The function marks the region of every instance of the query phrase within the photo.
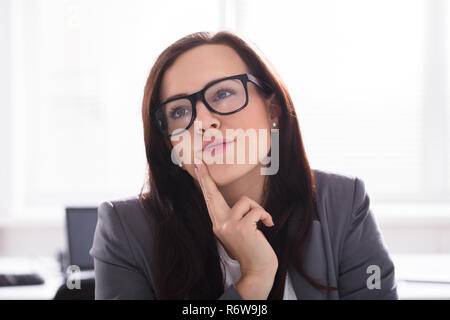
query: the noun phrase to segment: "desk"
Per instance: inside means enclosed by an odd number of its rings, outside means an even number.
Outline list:
[[[396,278],[398,285],[397,291],[400,299],[450,299],[450,254],[392,254],[391,257],[394,263],[395,267]]]
[[[64,281],[63,276],[60,271],[60,266],[56,259],[49,257],[38,257],[34,258],[24,257],[0,257],[0,273],[23,273],[36,272],[44,279],[45,283],[41,285],[20,286],[10,287],[0,287],[0,300],[8,300],[12,299],[23,300],[46,300],[53,299],[58,289]]]
[[[392,254],[391,257],[394,262],[397,282],[398,286],[397,290],[400,299],[450,299],[450,254],[443,254],[439,255],[435,254]],[[0,288],[0,300],[5,299],[21,299],[25,300],[32,299],[52,299],[60,286],[64,281],[59,264],[55,259],[47,257],[34,258],[16,257],[0,257],[0,272],[36,272],[44,278],[46,284],[29,286],[9,287]],[[436,283],[428,282],[417,282],[420,281],[433,281]]]

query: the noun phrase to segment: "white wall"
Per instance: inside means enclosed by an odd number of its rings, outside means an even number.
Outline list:
[[[66,239],[65,230],[62,224],[52,223],[47,224],[40,224],[36,225],[30,224],[10,224],[7,226],[0,227],[0,256],[56,256],[57,252],[66,248]]]
[[[11,41],[10,18],[10,1],[0,1],[0,88],[0,217],[10,210],[12,194],[11,191],[12,178],[10,169],[11,165],[11,123],[11,56],[10,45]]]
[[[303,134],[313,166],[323,169],[349,168],[346,172],[359,175],[365,181],[369,194],[376,200],[399,200],[403,193],[420,186],[416,194],[429,200],[448,199],[450,176],[447,153],[450,149],[450,109],[445,123],[445,107],[450,102],[447,78],[450,68],[445,66],[447,49],[443,44],[450,29],[444,26],[450,5],[445,0],[419,1],[372,2],[369,7],[358,1],[335,2],[336,8],[308,1],[299,2],[299,10],[287,10],[281,3],[274,7],[271,1],[220,2],[220,11],[210,0],[207,18],[201,11],[202,19],[189,19],[193,23],[166,29],[165,33],[149,32],[149,40],[143,42],[133,30],[157,30],[159,17],[170,9],[171,1],[153,8],[151,2],[145,2],[144,9],[116,1],[99,22],[90,3],[20,0],[0,0],[0,255],[50,255],[65,246],[64,224],[59,220],[50,220],[62,215],[64,201],[82,202],[118,197],[140,187],[143,152],[139,107],[143,86],[149,68],[158,51],[183,34],[200,29],[214,29],[220,19],[219,27],[235,25],[253,38],[280,70],[299,108]],[[375,210],[387,245],[393,253],[426,253],[450,252],[450,212],[437,218],[424,208],[417,219],[394,211]],[[62,110],[57,103],[51,110],[43,98],[40,108],[50,115],[59,114],[63,120],[81,112],[82,102],[101,102],[102,111],[92,113],[91,131],[85,130],[86,137],[97,137],[107,150],[92,142],[90,150],[79,138],[81,134],[80,121],[71,123],[76,129],[67,131],[70,143],[57,135],[50,125],[58,124],[36,108],[25,109],[26,96],[37,97],[22,89],[41,91],[32,84],[42,82],[50,88],[60,78],[49,78],[52,72],[31,72],[28,67],[35,66],[38,71],[49,65],[61,79],[73,79],[75,92],[62,90],[64,97],[74,97],[72,112]],[[414,110],[427,110],[428,116],[404,120],[403,116],[391,119],[392,136],[387,134],[381,143],[377,134],[358,146],[353,122],[373,119],[368,112],[392,111],[396,105],[405,110],[404,118]],[[52,48],[71,50],[54,39],[66,39],[69,44],[82,48],[88,47],[99,56],[98,62],[87,59],[98,79],[87,72],[79,74],[71,69],[85,63],[74,50],[72,56],[59,52],[59,63],[45,54],[58,52]],[[348,92],[333,83],[334,68],[349,70],[355,74],[356,84],[346,83]],[[421,133],[424,128],[422,140],[431,144],[400,157],[396,152],[417,140],[414,133]],[[295,28],[297,42],[287,44],[284,38],[270,34],[284,27]],[[348,98],[354,98],[351,92],[360,92],[362,109],[355,103],[353,116],[342,116],[344,110],[350,111]],[[102,87],[102,99],[88,100],[95,78]],[[302,19],[283,19],[274,25],[262,23],[266,17],[292,15]],[[26,135],[21,131],[29,124],[36,124],[36,113],[47,120]],[[333,43],[332,22],[341,17],[337,34],[347,41]],[[403,168],[403,175],[386,183],[386,168],[395,173]],[[174,14],[186,24],[184,12],[193,5],[185,3]],[[411,74],[418,87],[404,87],[401,82]],[[381,61],[366,61],[375,47],[379,50]],[[375,170],[371,166],[374,155],[386,163]],[[422,70],[421,48],[424,48],[424,79],[414,74]],[[376,81],[384,91],[373,90],[370,79],[378,74]],[[93,41],[87,42],[79,27],[88,29]],[[32,222],[41,213],[51,219],[46,222]],[[136,20],[134,25],[115,23],[122,14],[125,22]],[[386,124],[375,123],[370,126],[375,133],[379,127],[386,129]],[[57,146],[65,146],[79,158],[72,157]],[[403,19],[411,25],[401,25],[400,11],[405,9]],[[322,128],[341,123],[327,134]],[[348,8],[358,12],[345,19]],[[414,119],[424,121],[413,131]],[[112,70],[107,67],[116,61],[123,61]],[[362,124],[359,131],[360,136],[369,129]],[[94,182],[86,183],[86,177],[98,176]],[[388,68],[392,72],[386,79],[381,76]],[[59,139],[65,143],[51,144],[51,138]],[[407,200],[416,200],[414,192],[410,192]],[[12,85],[29,81],[29,87]],[[421,20],[429,21],[426,28],[421,28]],[[395,69],[386,63],[395,58]],[[333,117],[328,106],[337,106]],[[368,36],[362,38],[355,30],[361,33],[368,31]],[[386,41],[380,35],[393,33]],[[363,165],[370,168],[364,171],[356,169]],[[12,20],[10,13],[15,7],[16,14]],[[50,128],[43,137],[41,128]],[[383,17],[384,25],[378,25],[379,17]],[[41,25],[29,17],[46,22]],[[374,22],[363,24],[365,17]],[[101,55],[101,49],[112,54]],[[336,100],[330,100],[330,94],[335,94]],[[423,101],[415,98],[423,93]],[[74,170],[66,170],[67,162]],[[117,92],[126,92],[117,99]],[[409,139],[395,140],[402,135]],[[34,32],[42,38],[33,38]],[[391,151],[385,146],[391,142]],[[449,138],[444,140],[447,129]],[[38,214],[33,210],[41,207]],[[195,5],[204,8],[200,2]]]

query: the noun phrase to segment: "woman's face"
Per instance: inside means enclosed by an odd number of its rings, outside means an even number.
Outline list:
[[[248,105],[239,112],[228,115],[220,115],[209,111],[202,101],[197,101],[196,108],[197,113],[195,121],[201,122],[201,128],[192,125],[187,131],[187,135],[183,135],[176,141],[170,141],[173,147],[183,143],[183,139],[189,138],[191,141],[189,150],[182,149],[178,154],[184,158],[184,153],[190,153],[191,163],[183,163],[183,169],[196,179],[193,160],[195,156],[203,155],[204,160],[207,156],[206,153],[223,159],[222,163],[207,164],[210,174],[218,186],[224,186],[244,176],[261,165],[259,161],[250,161],[250,152],[257,150],[258,154],[267,155],[270,145],[270,132],[273,122],[278,123],[278,119],[271,110],[274,106],[273,101],[274,95],[268,98],[263,98],[254,83],[248,81]],[[160,99],[164,101],[177,94],[191,94],[204,88],[207,83],[213,80],[229,76],[245,73],[251,73],[239,55],[230,46],[219,44],[206,44],[189,50],[179,56],[171,67],[167,69],[162,80]],[[202,150],[203,142],[213,140],[204,133],[211,128],[219,130],[223,138],[227,138],[227,129],[240,130],[234,132],[243,137],[248,129],[254,129],[258,138],[257,141],[244,137],[245,144],[237,143],[236,137],[232,143],[227,144],[223,152],[216,154],[209,150]],[[234,149],[234,158],[231,164],[225,155],[230,147]],[[267,134],[267,139],[261,138],[259,129],[263,129]],[[238,155],[245,159],[244,163],[238,161]],[[202,142],[194,144],[194,138]],[[263,141],[261,145],[257,144],[259,140]]]

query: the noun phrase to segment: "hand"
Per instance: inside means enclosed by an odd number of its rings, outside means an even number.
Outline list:
[[[209,173],[207,166],[203,163],[201,163],[195,170],[208,210],[212,223],[213,231],[215,235],[222,244],[230,256],[234,257],[240,264],[242,277],[264,279],[273,280],[275,274],[278,267],[278,260],[276,254],[264,235],[257,227],[257,223],[260,219],[267,226],[272,226],[274,225],[271,215],[266,211],[255,201],[243,195],[230,209]]]

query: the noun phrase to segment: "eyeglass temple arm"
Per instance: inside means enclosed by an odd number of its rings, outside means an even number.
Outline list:
[[[248,76],[249,80],[255,83],[259,86],[265,91],[271,93],[273,89],[265,82],[261,80],[260,80],[252,75],[247,73],[247,78]]]

